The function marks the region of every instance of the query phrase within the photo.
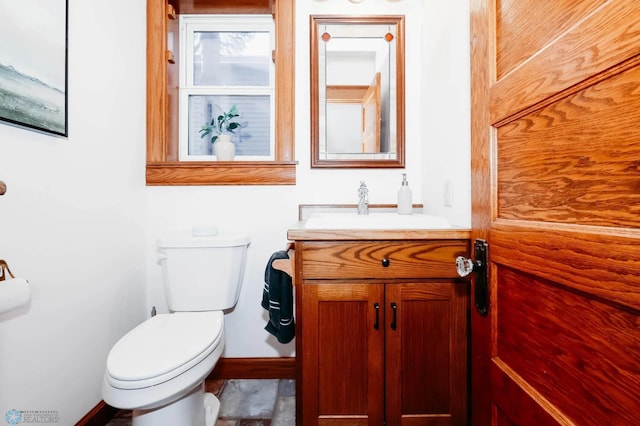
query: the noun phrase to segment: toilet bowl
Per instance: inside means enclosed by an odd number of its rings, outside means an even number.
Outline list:
[[[109,354],[102,391],[104,401],[115,407],[134,410],[134,425],[159,424],[213,425],[218,415],[218,404],[216,399],[204,393],[203,382],[215,366],[224,346],[224,317],[221,311],[181,312],[158,315],[142,323],[119,340]],[[177,416],[179,420],[169,420]]]
[[[224,326],[224,310],[232,308],[237,302],[242,281],[249,239],[245,236],[231,235],[218,235],[198,236],[188,235],[158,241],[158,258],[162,268],[165,294],[170,313],[156,315],[140,324],[120,339],[113,347],[108,355],[102,387],[102,396],[106,403],[116,408],[132,410],[132,426],[213,426],[218,418],[219,402],[213,394],[204,392],[204,381],[213,369],[223,350],[225,341]]]

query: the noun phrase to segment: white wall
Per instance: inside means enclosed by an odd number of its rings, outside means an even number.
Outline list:
[[[159,269],[152,254],[155,240],[169,229],[189,229],[192,225],[215,224],[221,229],[242,229],[252,236],[246,275],[239,302],[234,312],[226,316],[227,344],[223,357],[265,357],[294,355],[294,343],[281,345],[263,329],[268,317],[260,306],[265,267],[271,253],[286,248],[286,231],[297,219],[297,204],[322,203],[356,203],[359,180],[366,180],[371,203],[396,203],[403,169],[373,170],[335,170],[310,169],[309,68],[309,14],[371,14],[373,5],[375,14],[406,14],[406,168],[415,203],[424,203],[426,211],[446,215],[452,222],[465,226],[470,225],[468,54],[468,5],[464,2],[443,2],[416,0],[367,0],[357,5],[344,0],[298,0],[296,4],[296,136],[297,186],[185,187],[150,187],[148,215],[149,285],[149,305],[156,305],[160,311],[166,311]],[[443,207],[442,185],[445,179],[454,181],[454,207]]]
[[[244,284],[238,306],[227,318],[227,357],[293,356],[294,344],[280,345],[263,330],[267,317],[260,304],[265,264],[272,252],[286,247],[286,229],[297,220],[297,205],[303,203],[355,203],[359,180],[367,181],[371,203],[395,203],[403,170],[311,170],[309,140],[309,14],[369,14],[373,7],[376,14],[406,14],[406,105],[407,173],[416,203],[424,202],[427,211],[442,214],[461,226],[470,224],[469,180],[468,5],[464,2],[444,2],[417,0],[366,0],[358,5],[342,0],[298,0],[296,8],[296,132],[297,186],[149,187],[144,186],[145,112],[145,0],[104,2],[69,0],[69,138],[56,138],[0,124],[0,179],[8,184],[8,193],[0,199],[0,258],[6,259],[15,273],[30,280],[33,300],[27,310],[0,317],[0,415],[13,408],[23,410],[58,410],[62,424],[72,424],[100,401],[100,384],[108,351],[116,340],[147,316],[153,304],[161,311],[166,310],[153,248],[156,239],[171,229],[187,229],[196,224],[216,224],[222,229],[244,229],[252,238]],[[454,181],[454,207],[442,207],[442,184],[446,178]]]
[[[29,279],[33,299],[27,309],[0,316],[0,415],[3,419],[7,410],[56,411],[61,425],[72,425],[100,401],[100,386],[108,350],[121,335],[143,319],[146,313],[146,276],[144,156],[145,110],[145,2],[125,0],[107,2],[69,0],[69,78],[68,96],[69,138],[57,138],[0,123],[0,178],[9,186],[6,195],[0,197],[0,257],[8,262],[14,274]]]
[[[429,212],[447,217],[453,223],[471,227],[470,110],[470,102],[469,3],[463,2],[426,1],[423,13],[423,43],[421,95],[423,158],[422,166],[424,187],[422,201]],[[450,202],[445,206],[445,187],[448,187]]]

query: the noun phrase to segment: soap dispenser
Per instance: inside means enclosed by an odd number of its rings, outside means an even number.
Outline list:
[[[400,188],[398,192],[398,199],[397,203],[398,209],[398,214],[413,214],[412,199],[412,194],[411,190],[408,185],[408,182],[406,178],[406,173],[404,173],[402,183]]]

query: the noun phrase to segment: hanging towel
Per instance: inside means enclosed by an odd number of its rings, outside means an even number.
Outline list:
[[[284,272],[277,269],[273,268],[272,264],[275,259],[288,259],[289,257],[286,251],[278,251],[273,253],[267,265],[265,272],[265,282],[261,306],[269,312],[269,321],[265,327],[268,332],[275,336],[280,343],[287,343],[291,341],[295,334],[295,325],[293,315],[293,289],[291,276]]]

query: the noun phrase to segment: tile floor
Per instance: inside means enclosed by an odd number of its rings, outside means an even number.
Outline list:
[[[206,391],[214,393],[219,399],[221,403],[220,416],[215,426],[295,426],[295,380],[275,380],[225,380],[207,381],[205,385]],[[129,426],[131,422],[131,411],[121,411],[107,426]]]

